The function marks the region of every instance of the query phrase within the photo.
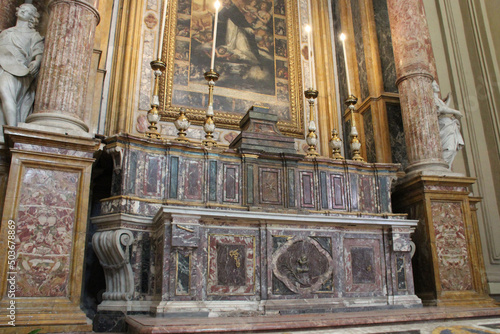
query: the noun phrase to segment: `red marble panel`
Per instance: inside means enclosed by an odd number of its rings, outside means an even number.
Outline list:
[[[254,295],[256,287],[256,270],[255,237],[251,236],[223,235],[209,235],[208,244],[208,272],[207,293],[210,295]],[[223,274],[223,278],[218,276]]]
[[[315,207],[314,186],[313,180],[314,180],[312,172],[299,172],[300,178],[301,201],[301,207],[313,208]]]
[[[443,202],[433,201],[431,204],[436,248],[439,266],[439,273],[442,289],[447,291],[470,290],[473,288],[473,281],[470,261],[467,249],[468,248],[466,232],[461,202]]]
[[[223,197],[224,202],[232,202],[239,203],[239,181],[240,177],[239,172],[239,166],[235,165],[224,164],[224,183],[223,190],[224,188]]]
[[[259,175],[260,187],[259,191],[260,193],[261,203],[266,204],[273,204],[280,205],[282,202],[281,190],[282,178],[281,173],[281,169],[265,168],[259,168]]]
[[[75,221],[75,212],[79,174],[74,172],[32,168],[25,168],[21,177],[21,185],[17,218],[17,251],[18,257],[17,268],[18,272],[17,287],[17,297],[57,297],[66,296],[71,263],[70,259],[73,240],[73,228]]]
[[[345,292],[380,293],[382,290],[382,284],[381,255],[380,250],[381,248],[379,239],[359,238],[346,238],[344,241],[345,281]]]
[[[203,188],[202,184],[203,176],[203,161],[189,161],[189,159],[186,163],[185,186],[185,198],[193,200],[202,200]]]
[[[372,213],[378,212],[374,194],[375,192],[375,186],[374,177],[367,175],[361,175],[359,179],[359,193],[360,197],[361,211]]]
[[[332,198],[333,204],[332,202],[332,207],[335,209],[345,209],[345,199],[344,180],[343,176],[339,175],[331,174],[330,176],[331,180],[332,190],[333,193]]]

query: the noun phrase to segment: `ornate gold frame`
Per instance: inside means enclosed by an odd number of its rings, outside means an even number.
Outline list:
[[[298,4],[296,0],[285,0],[287,10],[286,15],[288,51],[289,79],[288,83],[289,88],[291,121],[278,121],[278,128],[285,134],[297,137],[303,137],[304,132],[302,84],[302,78],[300,48],[300,34],[298,12]],[[172,100],[174,71],[176,32],[176,28],[178,13],[178,0],[169,1],[165,37],[162,53],[162,60],[167,64],[166,75],[161,77],[160,82],[160,113],[162,121],[172,121],[176,119],[180,111],[181,107],[177,106],[172,106]],[[239,129],[239,121],[244,115],[245,109],[240,116],[224,112],[215,112],[215,122],[218,128],[235,129]],[[205,118],[206,109],[184,108],[187,116],[193,124],[201,125]]]

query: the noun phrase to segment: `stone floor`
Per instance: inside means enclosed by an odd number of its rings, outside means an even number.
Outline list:
[[[129,333],[284,333],[303,334],[307,333],[328,334],[338,333],[401,334],[405,333],[412,334],[477,334],[500,333],[500,308],[479,308],[449,307],[445,308],[433,307],[427,307],[416,309],[384,310],[348,313],[310,314],[252,317],[215,318],[153,318],[145,316],[132,316],[128,318],[129,328]]]

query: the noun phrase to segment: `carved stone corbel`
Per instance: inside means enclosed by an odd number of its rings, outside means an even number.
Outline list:
[[[103,300],[131,300],[134,292],[134,287],[133,272],[130,263],[130,250],[129,246],[133,244],[134,238],[132,232],[124,229],[119,230],[98,232],[93,236],[92,244],[95,251],[104,270],[106,282],[106,291],[103,295]]]

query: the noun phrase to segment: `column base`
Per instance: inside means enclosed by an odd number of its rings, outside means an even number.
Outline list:
[[[471,305],[482,307],[492,307],[496,306],[493,299],[489,297],[480,239],[477,224],[473,218],[469,198],[469,188],[476,180],[472,178],[455,176],[432,176],[419,174],[415,176],[409,175],[399,182],[392,196],[394,212],[407,212],[410,218],[419,220],[418,226],[413,237],[416,247],[416,253],[412,260],[416,295],[421,298],[424,305],[450,306]]]
[[[88,126],[81,120],[77,118],[70,116],[66,114],[49,112],[38,112],[28,116],[25,123],[31,123],[46,126],[75,131],[88,132],[89,130]]]

